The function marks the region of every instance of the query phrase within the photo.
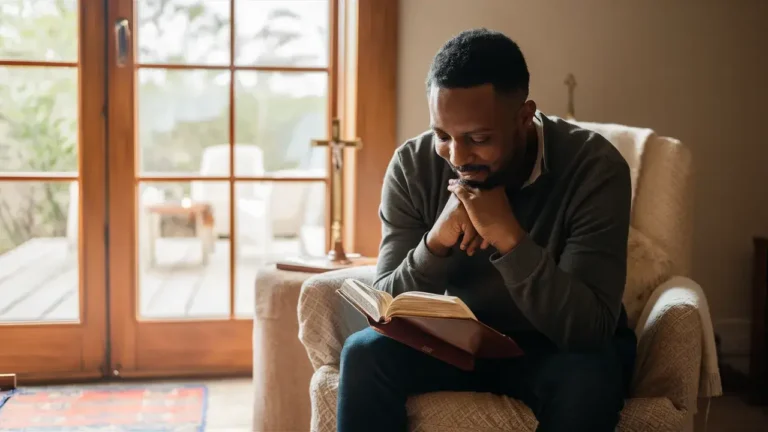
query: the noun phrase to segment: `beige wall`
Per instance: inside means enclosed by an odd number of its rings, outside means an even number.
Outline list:
[[[569,71],[577,76],[576,113],[579,120],[621,123],[652,128],[662,134],[675,137],[692,146],[697,170],[694,275],[707,293],[718,329],[738,351],[747,343],[751,285],[751,236],[768,233],[768,134],[760,127],[768,122],[768,0],[645,1],[585,0],[531,1],[507,0],[401,0],[398,85],[398,138],[400,142],[428,128],[428,114],[425,102],[424,79],[432,56],[446,39],[464,29],[483,26],[504,32],[518,42],[527,58],[532,75],[531,96],[546,114],[565,115],[566,89],[562,82]]]

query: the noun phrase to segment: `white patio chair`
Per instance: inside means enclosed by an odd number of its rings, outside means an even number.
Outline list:
[[[235,185],[235,218],[238,254],[243,246],[255,246],[259,255],[266,255],[270,248],[273,237],[268,207],[271,189],[269,184],[254,182],[240,182]],[[195,202],[211,204],[214,219],[214,236],[230,236],[230,197],[228,184],[223,181],[193,181],[191,185],[191,199]],[[244,144],[235,144],[235,173],[239,176],[264,176],[263,153],[259,146]],[[229,144],[224,144],[207,147],[202,156],[200,174],[206,176],[229,176]]]

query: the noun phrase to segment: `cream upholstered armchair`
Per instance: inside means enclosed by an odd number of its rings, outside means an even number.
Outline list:
[[[711,322],[705,297],[700,287],[688,277],[691,259],[692,207],[692,159],[689,151],[680,141],[655,135],[651,130],[607,124],[578,123],[603,135],[617,147],[631,167],[633,198],[631,225],[628,244],[628,274],[624,300],[630,320],[638,336],[638,354],[630,394],[621,415],[619,429],[623,431],[669,431],[692,430],[698,397],[719,396],[721,391]],[[306,348],[314,370],[310,388],[312,407],[311,431],[319,432],[334,431],[336,427],[336,410],[340,355],[346,337],[367,325],[361,316],[334,293],[345,278],[355,278],[371,284],[375,268],[364,267],[327,273],[308,279],[303,286],[298,308],[300,340]],[[410,430],[444,432],[475,431],[534,431],[537,423],[533,414],[522,402],[502,396],[480,393],[439,392],[411,397],[407,404]]]

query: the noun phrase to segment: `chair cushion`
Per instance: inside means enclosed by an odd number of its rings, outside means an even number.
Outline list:
[[[628,240],[627,277],[623,298],[623,302],[627,313],[630,327],[634,328],[652,292],[662,283],[671,277],[674,264],[668,254],[648,237],[633,227],[630,227]]]
[[[498,432],[504,431],[525,432],[532,432],[536,430],[538,422],[530,409],[520,401],[508,397],[484,393],[439,392],[415,396],[408,399],[407,408],[409,419],[409,431],[414,432]],[[626,399],[624,408],[621,413],[618,430],[625,432],[666,431],[680,430],[690,414],[677,408],[664,396],[654,398],[636,398]]]
[[[409,419],[409,430],[426,432],[449,431],[455,432],[462,431],[534,431],[538,423],[532,411],[521,401],[504,396],[487,393],[459,392],[434,392],[408,398],[407,407]]]

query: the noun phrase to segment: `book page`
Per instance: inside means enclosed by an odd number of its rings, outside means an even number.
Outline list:
[[[460,318],[477,320],[474,314],[462,300],[457,297],[423,292],[412,291],[398,295],[390,304],[385,317],[388,319],[394,316],[414,316],[447,318]]]
[[[345,280],[340,289],[350,300],[354,302],[374,320],[380,322],[385,315],[392,300],[392,296],[385,292],[377,290],[359,281],[352,279]]]

